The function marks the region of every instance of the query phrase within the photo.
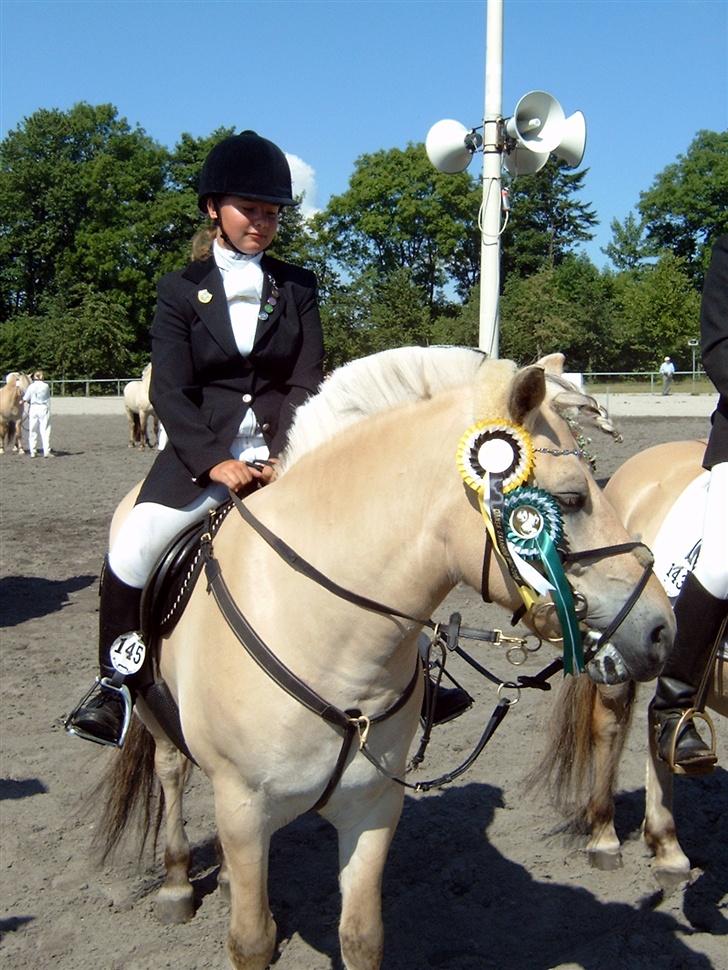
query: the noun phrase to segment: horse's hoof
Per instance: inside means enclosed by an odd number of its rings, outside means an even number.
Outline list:
[[[592,867],[602,871],[613,871],[622,868],[623,862],[621,851],[589,850],[588,853],[589,860]]]
[[[162,925],[186,923],[195,915],[194,896],[191,888],[184,890],[160,890],[155,900],[154,907],[155,916]]]
[[[676,869],[654,868],[653,872],[655,879],[663,893],[666,896],[684,888],[689,884],[691,875],[690,870]]]

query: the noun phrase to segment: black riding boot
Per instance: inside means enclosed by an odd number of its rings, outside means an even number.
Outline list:
[[[695,705],[698,687],[723,621],[728,613],[728,601],[713,597],[692,574],[688,573],[674,607],[677,624],[677,633],[673,649],[657,682],[656,693],[650,705],[650,711],[656,727],[658,754],[664,761],[671,763],[671,749],[678,722],[684,713]],[[692,774],[706,773],[711,771],[717,759],[709,746],[703,741],[692,720],[688,719],[682,727],[675,747],[674,764],[676,770]]]
[[[112,664],[110,655],[112,646],[122,635],[135,633],[139,627],[142,590],[127,585],[112,572],[107,561],[104,566],[100,590],[99,621],[99,656],[100,678],[108,678],[118,689],[122,684],[128,688],[133,699],[132,685],[136,677],[120,673]],[[99,684],[70,716],[66,726],[72,732],[100,743],[116,745],[120,743],[125,715],[125,704],[121,691]]]

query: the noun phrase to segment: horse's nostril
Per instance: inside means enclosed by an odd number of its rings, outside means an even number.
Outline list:
[[[651,630],[650,639],[652,647],[649,651],[650,659],[657,661],[664,662],[668,655],[672,647],[673,639],[668,628],[664,625],[658,625]]]

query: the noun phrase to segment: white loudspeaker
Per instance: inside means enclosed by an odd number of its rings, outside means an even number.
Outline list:
[[[510,174],[514,176],[533,174],[537,172],[546,165],[549,157],[549,153],[540,153],[527,149],[524,147],[517,146],[505,156],[505,165]]]
[[[533,91],[520,98],[513,115],[506,124],[506,134],[524,147],[536,152],[551,153],[561,141],[561,131],[565,117],[563,110],[559,102],[550,94],[540,91]]]
[[[425,145],[428,157],[433,166],[439,171],[446,174],[454,174],[464,171],[471,162],[474,152],[482,141],[479,135],[467,128],[459,122],[451,119],[444,119],[434,124],[430,129],[427,135]]]
[[[580,110],[566,118],[560,103],[547,92],[532,91],[521,98],[517,104],[514,114],[506,123],[506,135],[514,147],[506,154],[505,165],[512,175],[532,174],[540,170],[546,163],[548,155],[552,152],[572,167],[578,166],[583,158],[586,141],[586,126],[584,116]]]
[[[577,167],[583,159],[586,143],[586,124],[584,115],[580,110],[564,120],[561,142],[553,150],[555,155],[565,161],[571,167]]]

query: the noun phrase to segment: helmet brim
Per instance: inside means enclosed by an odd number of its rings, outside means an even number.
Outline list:
[[[258,201],[282,206],[295,207],[301,204],[298,200],[288,197],[275,196],[252,193],[239,194],[232,192],[226,192],[225,195],[236,195],[240,198],[248,199],[252,201]],[[207,213],[207,199],[215,195],[221,195],[221,193],[209,193],[198,198],[198,206],[201,212]]]

